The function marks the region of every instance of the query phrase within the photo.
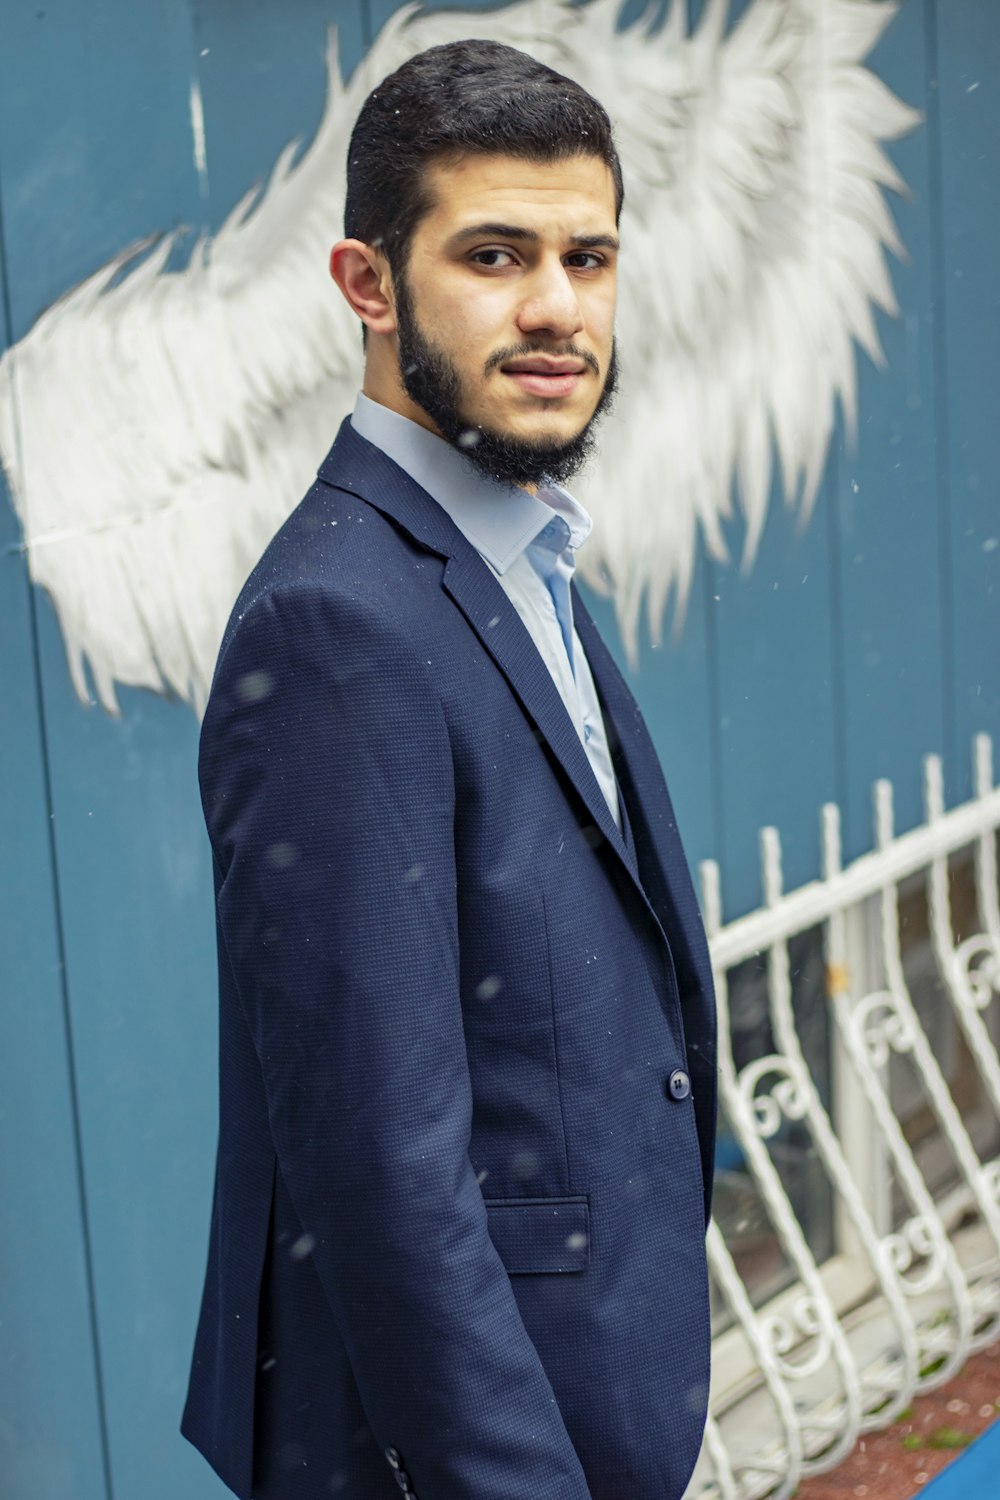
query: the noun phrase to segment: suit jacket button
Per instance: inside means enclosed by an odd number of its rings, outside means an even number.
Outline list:
[[[384,1449],[384,1455],[391,1466],[397,1470],[401,1468],[401,1457],[398,1451],[394,1447],[390,1446]]]
[[[410,1476],[404,1469],[399,1468],[395,1470],[394,1477],[400,1489],[406,1494],[412,1493]]]
[[[670,1097],[676,1100],[684,1100],[690,1093],[690,1082],[688,1074],[683,1069],[674,1069],[669,1076],[667,1087]]]

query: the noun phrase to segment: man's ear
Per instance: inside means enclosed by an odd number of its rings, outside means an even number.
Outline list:
[[[385,254],[357,239],[345,239],[334,245],[330,255],[330,273],[352,309],[372,333],[391,334],[397,331],[391,273]]]

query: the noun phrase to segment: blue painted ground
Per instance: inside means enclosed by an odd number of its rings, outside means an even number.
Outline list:
[[[1000,1494],[1000,1421],[996,1422],[959,1457],[921,1491],[924,1500],[995,1500]]]

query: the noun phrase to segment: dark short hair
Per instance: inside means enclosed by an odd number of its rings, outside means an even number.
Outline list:
[[[432,206],[424,170],[432,162],[474,153],[507,155],[536,162],[550,162],[574,156],[596,156],[612,171],[618,219],[624,194],[621,168],[608,114],[582,86],[517,49],[493,41],[463,40],[433,47],[411,58],[375,88],[362,106],[353,130],[348,153],[345,234],[370,245],[381,245],[395,274],[405,269],[412,233]]]

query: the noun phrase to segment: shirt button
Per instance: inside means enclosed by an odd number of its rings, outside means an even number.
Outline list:
[[[589,742],[592,736],[593,731],[590,722],[584,722],[584,738],[585,742]]]
[[[690,1093],[690,1082],[688,1074],[683,1069],[674,1069],[669,1076],[667,1087],[670,1097],[676,1100],[682,1100],[688,1097]]]

